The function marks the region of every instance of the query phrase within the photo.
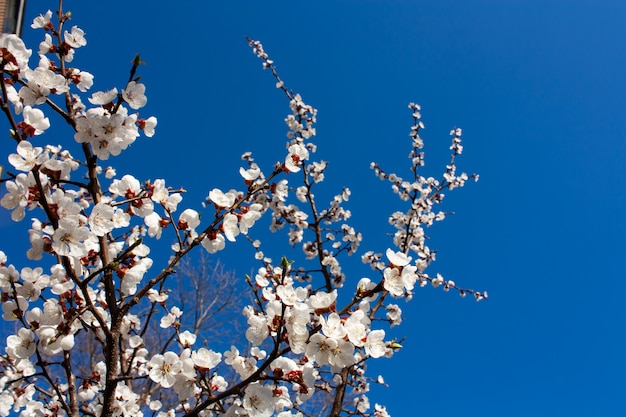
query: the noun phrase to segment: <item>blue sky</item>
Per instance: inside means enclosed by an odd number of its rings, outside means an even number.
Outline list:
[[[375,391],[370,400],[385,403],[391,414],[433,416],[624,415],[626,328],[624,260],[626,157],[623,123],[626,106],[626,3],[615,1],[438,1],[200,2],[167,2],[110,0],[105,4],[67,0],[64,7],[73,12],[73,23],[85,30],[89,45],[77,52],[76,67],[95,73],[95,90],[122,86],[136,52],[148,64],[140,68],[150,101],[142,113],[158,116],[157,136],[139,141],[115,163],[119,171],[145,178],[166,178],[169,184],[188,188],[184,206],[198,206],[209,189],[238,187],[239,155],[250,149],[267,168],[283,155],[287,103],[245,43],[245,35],[262,41],[287,85],[319,109],[317,157],[331,162],[325,187],[330,196],[346,185],[352,189],[352,224],[364,234],[363,250],[384,251],[389,242],[386,216],[399,207],[389,188],[374,177],[368,163],[376,160],[385,170],[407,175],[411,100],[422,104],[428,173],[439,174],[447,161],[450,128],[463,127],[465,151],[459,169],[480,174],[481,181],[449,194],[445,207],[457,214],[430,230],[431,246],[440,252],[431,270],[466,287],[489,291],[490,300],[479,304],[433,288],[420,289],[411,303],[403,306],[406,320],[397,335],[406,335],[405,348],[391,360],[380,360],[371,367],[373,375],[382,371],[390,388]],[[256,266],[234,250],[226,250],[222,259],[243,274]],[[26,21],[54,6],[53,2],[29,2]],[[15,229],[2,214],[2,249],[14,244],[6,238]],[[347,281],[353,283],[369,272],[356,262]],[[35,49],[41,35],[26,28],[24,38]],[[279,247],[275,260],[290,249]]]

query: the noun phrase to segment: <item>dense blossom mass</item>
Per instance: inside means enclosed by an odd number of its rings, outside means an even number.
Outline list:
[[[0,281],[2,318],[14,325],[0,360],[0,415],[187,416],[248,416],[253,417],[318,415],[316,409],[331,415],[388,416],[384,405],[370,403],[368,392],[371,383],[385,384],[382,377],[370,378],[365,370],[368,358],[390,358],[402,345],[387,336],[390,328],[403,322],[400,300],[410,301],[416,288],[431,284],[482,300],[488,293],[463,289],[440,275],[430,276],[425,271],[436,257],[427,244],[426,228],[447,216],[438,207],[447,191],[464,185],[472,176],[457,172],[456,159],[462,152],[461,129],[452,129],[452,157],[440,180],[418,173],[424,162],[420,108],[412,102],[410,177],[385,172],[377,163],[370,164],[377,177],[390,182],[393,191],[406,205],[406,210],[391,213],[388,220],[394,231],[391,247],[361,252],[362,236],[349,222],[352,213],[344,207],[352,193],[345,187],[326,205],[315,199],[314,188],[324,181],[328,162],[314,160],[317,110],[285,86],[260,41],[248,40],[251,47],[289,102],[286,148],[277,152],[278,163],[267,171],[258,166],[250,152],[243,155],[238,188],[209,190],[204,208],[182,208],[184,189],[171,187],[164,179],[144,180],[104,164],[127,149],[142,136],[153,137],[158,119],[138,113],[147,104],[146,87],[136,74],[142,63],[137,56],[124,86],[94,91],[95,79],[91,73],[68,65],[89,40],[79,26],[68,27],[70,14],[60,10],[39,15],[30,26],[44,35],[34,54],[17,35],[0,36],[2,100],[16,150],[7,157],[10,167],[1,179],[5,189],[0,204],[15,222],[25,222],[30,246],[25,254],[31,266],[16,266],[0,250]],[[246,340],[207,340],[194,328],[183,325],[186,311],[171,298],[169,287],[186,284],[175,268],[196,247],[214,255],[230,244],[252,242],[258,267],[254,276],[246,276],[253,302],[242,307]],[[274,251],[251,236],[257,222],[267,215],[271,232],[284,231],[290,245],[299,246],[305,254],[300,265],[283,257],[277,264],[265,253]],[[45,144],[44,136],[52,123],[65,124],[72,132],[59,146]],[[349,277],[342,265],[344,257],[358,253],[369,276]],[[168,263],[153,269],[152,247],[167,239]],[[90,359],[81,354],[81,344],[94,347]],[[151,322],[163,337],[150,337]]]

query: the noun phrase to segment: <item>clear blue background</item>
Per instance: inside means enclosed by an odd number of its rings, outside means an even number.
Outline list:
[[[140,179],[165,177],[170,185],[188,188],[184,206],[197,207],[209,189],[239,187],[240,153],[251,149],[265,168],[284,156],[286,101],[245,43],[245,35],[262,40],[287,85],[319,109],[317,157],[331,161],[324,189],[333,194],[347,184],[352,190],[353,225],[364,233],[363,249],[383,251],[388,244],[386,217],[399,206],[389,188],[373,176],[368,165],[373,159],[389,170],[408,176],[410,101],[422,103],[428,174],[439,174],[448,158],[449,129],[463,127],[465,152],[459,161],[460,169],[481,174],[481,180],[449,195],[444,208],[458,213],[428,232],[439,259],[430,269],[463,286],[489,291],[490,300],[478,304],[438,289],[420,289],[411,303],[403,306],[406,321],[396,335],[406,335],[405,348],[392,359],[373,362],[372,375],[382,372],[390,388],[373,392],[370,401],[385,403],[392,415],[450,416],[467,415],[496,416],[625,416],[626,327],[623,236],[626,228],[624,115],[626,108],[626,3],[618,1],[426,1],[210,2],[122,1],[92,2],[67,0],[63,5],[73,12],[73,23],[85,30],[89,45],[77,52],[75,66],[95,74],[95,90],[124,86],[135,52],[148,64],[140,69],[150,102],[141,114],[158,116],[157,136],[139,141],[122,157],[112,161],[121,173],[133,173]],[[29,2],[24,37],[35,50],[43,32],[29,29],[32,18],[57,2]],[[1,247],[16,257],[27,235],[11,237],[14,229],[3,213]],[[222,259],[242,275],[256,266],[246,252],[228,249]],[[349,272],[348,287],[368,272],[357,261]],[[71,136],[47,139],[60,144]],[[288,249],[269,254],[277,259]]]

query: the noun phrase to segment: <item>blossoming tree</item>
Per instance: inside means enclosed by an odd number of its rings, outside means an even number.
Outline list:
[[[315,199],[314,190],[325,180],[326,161],[314,161],[316,109],[286,87],[260,42],[248,39],[250,46],[289,103],[286,152],[276,148],[277,164],[262,169],[249,152],[242,156],[241,182],[232,190],[211,189],[204,208],[180,208],[184,189],[170,187],[164,179],[142,180],[104,164],[128,148],[137,138],[154,136],[157,119],[138,112],[147,102],[145,85],[139,81],[140,58],[134,60],[128,80],[118,89],[92,91],[94,75],[69,65],[87,41],[81,28],[68,25],[70,15],[60,10],[39,15],[31,25],[44,33],[35,67],[30,66],[32,52],[15,34],[0,37],[2,74],[0,104],[16,147],[1,178],[6,190],[0,201],[16,223],[32,217],[27,232],[31,245],[26,254],[30,266],[15,266],[0,251],[0,283],[3,319],[15,325],[0,359],[0,415],[123,415],[190,416],[234,415],[257,417],[320,414],[315,401],[321,392],[327,400],[326,415],[387,416],[384,405],[371,405],[367,395],[371,379],[365,371],[369,359],[391,357],[401,344],[387,338],[385,330],[402,322],[400,300],[410,300],[415,288],[430,285],[482,300],[488,294],[458,287],[453,281],[425,273],[435,256],[426,245],[425,229],[447,215],[438,209],[446,191],[463,186],[472,176],[457,172],[456,159],[462,152],[461,129],[452,130],[451,159],[440,179],[420,175],[424,158],[419,105],[411,103],[410,170],[408,179],[385,171],[375,163],[370,164],[376,176],[388,182],[407,208],[388,217],[394,232],[392,247],[360,252],[361,234],[349,225],[350,212],[343,207],[351,192],[346,187],[326,205]],[[233,337],[225,350],[206,339],[199,343],[198,329],[184,324],[180,302],[169,295],[173,284],[190,285],[176,270],[193,251],[202,250],[214,255],[230,244],[250,242],[256,250],[257,273],[245,278],[253,302],[240,306],[246,321],[245,342]],[[267,256],[273,249],[251,238],[250,231],[263,216],[270,216],[270,231],[285,234],[290,244],[302,247],[305,257],[299,264],[284,257],[277,263]],[[358,253],[370,269],[370,277],[347,277],[341,265],[343,258]],[[60,146],[45,145],[44,134],[53,122],[66,125],[69,133]],[[170,256],[163,265],[153,268],[152,248],[164,242]],[[84,362],[83,347],[93,346],[91,361]],[[149,338],[154,328],[164,333],[162,338]]]

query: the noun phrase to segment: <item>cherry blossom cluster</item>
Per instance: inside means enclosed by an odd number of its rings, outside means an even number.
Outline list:
[[[90,73],[67,65],[87,42],[86,34],[77,25],[65,30],[72,14],[59,10],[37,16],[30,27],[44,32],[35,69],[30,66],[31,51],[17,35],[0,36],[2,78],[0,104],[9,123],[16,151],[7,156],[11,168],[1,180],[6,190],[0,201],[16,223],[30,217],[28,258],[32,266],[17,267],[0,251],[0,296],[3,320],[14,325],[0,358],[0,416],[19,415],[186,416],[302,416],[326,400],[330,415],[388,416],[384,405],[369,403],[370,384],[385,384],[382,377],[368,377],[367,360],[391,357],[403,345],[387,333],[402,322],[402,309],[393,300],[411,298],[416,285],[433,284],[484,300],[488,293],[459,288],[453,281],[424,273],[436,255],[426,244],[425,229],[446,217],[446,212],[436,210],[446,191],[463,186],[471,176],[456,171],[456,157],[462,153],[461,129],[453,129],[452,157],[440,180],[417,174],[424,160],[419,130],[423,127],[418,105],[410,104],[413,115],[410,181],[384,171],[373,162],[375,175],[392,183],[392,189],[409,207],[388,217],[395,231],[392,243],[383,252],[367,251],[360,256],[371,275],[353,279],[344,267],[347,257],[359,253],[364,237],[351,225],[350,188],[343,187],[324,205],[314,193],[326,178],[328,162],[314,160],[317,110],[286,87],[260,41],[247,39],[253,51],[271,73],[289,103],[285,149],[277,152],[278,163],[264,173],[249,151],[243,155],[238,188],[209,190],[203,209],[182,208],[184,189],[169,186],[164,179],[144,180],[102,164],[127,150],[141,135],[150,138],[156,134],[157,118],[138,113],[147,104],[146,87],[136,74],[143,63],[137,55],[123,85],[93,92],[95,77]],[[256,275],[246,277],[253,303],[241,308],[246,323],[245,340],[212,341],[182,323],[185,311],[169,296],[179,262],[200,246],[213,256],[229,244],[251,242],[255,251]],[[294,261],[282,256],[277,264],[266,253],[277,254],[273,243],[266,245],[254,237],[255,227],[267,212],[270,232],[285,232],[287,243],[301,250]],[[53,121],[70,128],[72,139],[60,146],[41,143]],[[165,262],[154,249],[167,239]],[[82,345],[94,346],[91,358],[84,359]],[[162,338],[154,338],[150,330],[156,327]]]
[[[464,186],[466,181],[471,177],[464,173],[456,175],[456,157],[462,153],[461,137],[462,131],[459,127],[454,129],[449,133],[453,138],[450,148],[452,152],[451,159],[447,166],[442,179],[438,180],[433,177],[424,177],[417,172],[424,164],[423,141],[418,132],[425,126],[421,120],[420,105],[413,103],[409,103],[414,122],[410,134],[413,146],[408,156],[412,162],[410,170],[413,174],[411,180],[406,180],[394,173],[388,174],[374,161],[370,165],[379,179],[391,182],[393,192],[397,194],[401,200],[409,202],[410,206],[406,212],[394,212],[389,218],[389,223],[397,229],[393,240],[395,246],[400,250],[395,256],[387,249],[387,256],[390,262],[386,267],[380,261],[380,254],[375,255],[371,251],[364,256],[363,261],[370,264],[375,269],[382,269],[385,277],[384,288],[393,296],[399,297],[405,295],[410,299],[415,284],[419,282],[422,287],[430,283],[435,287],[441,286],[447,291],[452,288],[458,290],[460,295],[472,294],[478,302],[488,297],[487,292],[480,292],[459,288],[452,279],[447,281],[439,274],[434,278],[423,272],[435,258],[435,254],[426,244],[427,237],[424,229],[432,226],[434,222],[444,220],[447,212],[436,210],[437,205],[441,204],[445,196],[444,191]],[[415,263],[411,265],[412,257],[407,254],[412,252],[416,257]],[[472,174],[471,178],[478,182],[478,174]]]

